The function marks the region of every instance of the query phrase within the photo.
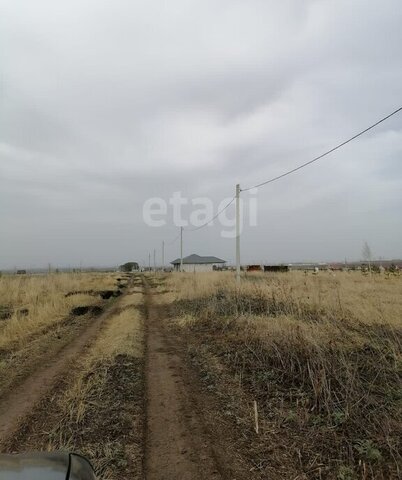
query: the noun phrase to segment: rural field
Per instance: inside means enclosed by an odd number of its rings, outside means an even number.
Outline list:
[[[71,450],[85,455],[92,461],[99,479],[181,479],[268,479],[389,480],[401,478],[402,398],[401,369],[402,313],[402,276],[378,274],[366,277],[359,272],[320,272],[316,275],[300,272],[246,274],[238,288],[230,271],[192,274],[178,273],[64,273],[32,276],[10,275],[0,276],[0,443],[3,453],[42,450]]]

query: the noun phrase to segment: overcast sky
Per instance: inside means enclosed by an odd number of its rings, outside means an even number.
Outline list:
[[[174,240],[178,231],[169,208],[165,227],[153,228],[143,222],[143,203],[154,196],[169,200],[177,190],[189,199],[206,196],[212,200],[216,211],[221,200],[233,196],[236,182],[246,188],[305,162],[402,105],[402,10],[400,0],[280,0],[170,0],[166,2],[150,0],[0,0],[0,268],[83,265],[114,265],[130,260],[146,262],[155,247],[160,262],[161,242]],[[244,227],[242,238],[242,262],[360,259],[364,240],[370,244],[374,257],[402,258],[402,114],[313,166],[259,190],[257,227]],[[184,254],[215,255],[233,262],[234,240],[221,237],[222,226],[216,225],[184,234]],[[177,241],[166,248],[166,260],[173,260],[180,253]]]

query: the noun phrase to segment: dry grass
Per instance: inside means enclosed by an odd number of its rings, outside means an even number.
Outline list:
[[[87,273],[63,273],[37,276],[0,276],[0,316],[7,317],[0,320],[0,351],[17,349],[29,340],[31,336],[57,323],[68,314],[73,307],[84,305],[93,305],[99,302],[99,297],[86,293],[64,296],[70,292],[88,292],[115,288],[117,274]]]
[[[0,396],[6,394],[12,387],[17,385],[29,376],[31,372],[58,355],[62,348],[84,331],[97,315],[101,314],[103,310],[111,301],[100,298],[99,291],[117,291],[117,284],[121,284],[119,274],[83,273],[81,274],[56,274],[40,276],[5,276],[0,278],[0,316]],[[76,312],[77,308],[82,312]]]
[[[107,326],[78,367],[79,373],[75,378],[74,382],[59,399],[58,410],[61,417],[56,428],[51,433],[48,449],[62,449],[79,450],[93,460],[99,475],[106,479],[122,478],[129,473],[130,478],[141,478],[142,445],[142,396],[143,328],[141,312],[137,309],[126,308],[109,320]],[[121,301],[126,307],[139,305],[142,296],[130,294]]]
[[[141,312],[136,308],[125,308],[109,318],[103,331],[86,355],[76,361],[71,379],[62,380],[54,399],[46,408],[49,415],[45,418],[41,417],[32,423],[42,422],[42,426],[29,433],[29,446],[34,444],[35,449],[75,451],[87,456],[94,465],[99,478],[106,480],[115,480],[123,478],[142,479],[143,433],[143,323]]]
[[[360,320],[366,323],[381,323],[401,325],[402,298],[402,278],[375,275],[372,280],[358,272],[340,273],[321,272],[316,276],[310,274],[306,276],[303,272],[293,272],[289,274],[261,274],[257,273],[247,275],[241,286],[241,291],[244,295],[260,293],[271,298],[276,298],[287,303],[291,301],[294,307],[309,305],[316,309],[320,309],[348,311]],[[235,291],[236,287],[233,274],[229,272],[200,274],[172,274],[168,279],[165,288],[171,291],[170,298],[182,300],[207,297],[221,290]]]
[[[7,447],[10,451],[39,450],[69,450],[85,454],[94,464],[101,479],[142,478],[143,434],[143,329],[141,311],[142,294],[138,293],[139,278],[133,278],[129,283],[118,274],[96,274],[90,273],[24,277],[4,277],[0,279],[0,300],[13,314],[1,322],[0,391],[6,392],[37,368],[54,358],[63,347],[83,332],[98,314],[110,304],[108,299],[102,299],[98,292],[108,290],[116,292],[117,288],[128,291],[126,297],[120,297],[112,307],[109,316],[103,318],[103,327],[95,342],[78,358],[66,367],[66,374],[58,379],[50,395],[44,398],[10,441]],[[75,315],[70,312],[73,307],[93,305],[95,303],[102,307],[82,315]],[[28,309],[27,316],[17,313],[22,308]]]
[[[137,307],[143,303],[143,299],[141,291],[140,293],[135,287],[128,292],[128,294],[121,300],[120,305],[121,309],[128,308],[133,308]]]
[[[238,290],[231,274],[193,274],[171,275],[166,282],[166,298],[174,302],[178,326],[189,328],[194,337],[195,353],[217,359],[250,397],[258,401],[264,426],[260,441],[266,436],[266,448],[272,461],[261,463],[263,473],[275,477],[275,462],[288,464],[290,472],[296,472],[302,478],[331,478],[345,480],[356,478],[390,479],[399,477],[401,421],[400,413],[401,399],[402,279],[377,276],[371,279],[356,273],[323,274],[306,276],[302,273],[268,275],[260,274],[249,275]],[[259,456],[264,455],[264,445],[258,445]],[[272,452],[273,441],[282,447]]]

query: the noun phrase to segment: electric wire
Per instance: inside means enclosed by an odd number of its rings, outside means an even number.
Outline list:
[[[168,242],[165,243],[165,246],[169,246],[173,244],[179,239],[180,235],[180,232],[172,241]]]
[[[224,211],[231,205],[236,198],[236,196],[234,196],[226,206],[225,206],[217,212],[215,216],[214,216],[209,220],[205,223],[197,227],[190,229],[185,228],[184,231],[192,232],[195,231],[199,230],[203,228],[209,224],[215,219]]]
[[[358,138],[398,113],[402,111],[402,106],[395,110],[368,127],[330,149],[318,156],[292,169],[258,184],[239,190],[242,192],[248,191],[252,189],[261,187],[274,182],[300,170],[316,162]],[[236,198],[236,195],[229,201],[230,202],[217,212],[210,220],[199,226],[191,229],[183,228],[184,231],[191,232],[197,231],[207,226],[232,204]],[[167,246],[171,245],[179,239],[180,233],[170,242],[166,243]]]
[[[375,123],[368,127],[346,140],[320,155],[307,162],[300,165],[294,168],[268,180],[247,188],[240,190],[242,191],[246,191],[263,186],[278,180],[295,172],[319,160],[335,151],[371,130],[394,115],[398,113],[402,110],[402,107],[399,108],[379,120]]]

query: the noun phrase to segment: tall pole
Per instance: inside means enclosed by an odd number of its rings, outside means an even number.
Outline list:
[[[236,282],[239,286],[240,282],[240,190],[240,184],[237,184],[236,187]]]
[[[156,272],[156,249],[154,249],[153,254],[153,264],[154,272]]]
[[[166,242],[162,241],[162,270],[164,270],[165,264],[165,243]]]
[[[180,238],[181,238],[180,247],[180,272],[184,271],[183,270],[183,227],[181,227]]]
[[[149,252],[149,259],[148,266],[150,272],[151,270],[151,255]]]

